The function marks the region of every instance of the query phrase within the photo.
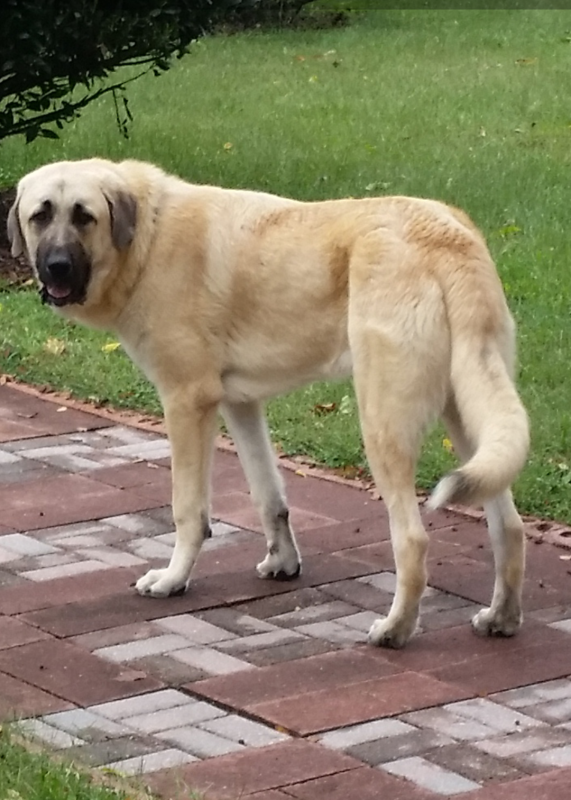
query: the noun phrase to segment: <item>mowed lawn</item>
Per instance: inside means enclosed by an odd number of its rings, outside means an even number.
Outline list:
[[[152,800],[151,795],[139,785],[140,780],[128,782],[117,773],[100,771],[95,779],[86,771],[80,772],[71,764],[59,759],[53,759],[46,753],[42,753],[20,737],[12,735],[10,726],[2,726],[0,730],[0,797],[4,800]],[[188,800],[200,800],[199,796],[190,794]]]
[[[571,237],[569,233],[571,142],[571,13],[564,11],[379,11],[356,17],[350,26],[331,30],[260,32],[204,39],[165,76],[145,78],[128,89],[133,120],[128,141],[119,136],[110,99],[89,107],[77,122],[65,128],[59,141],[43,140],[27,146],[18,140],[5,140],[0,149],[0,183],[8,187],[22,174],[45,161],[98,155],[114,158],[135,157],[154,161],[190,180],[271,191],[305,199],[382,194],[409,194],[439,198],[466,209],[486,234],[519,326],[520,386],[533,423],[533,448],[529,464],[516,487],[517,503],[524,512],[571,521],[571,326],[568,318],[571,293]],[[62,323],[27,289],[0,295],[1,369],[31,382],[45,383],[114,405],[159,411],[156,395],[120,350],[105,348],[112,338]],[[268,404],[274,439],[286,453],[302,453],[332,466],[362,468],[364,463],[351,384],[318,384]],[[428,438],[419,469],[418,488],[429,488],[452,462],[440,428]]]

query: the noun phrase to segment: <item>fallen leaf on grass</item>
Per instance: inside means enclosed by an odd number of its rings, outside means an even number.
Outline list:
[[[522,232],[522,228],[512,223],[513,224],[508,224],[504,226],[498,230],[498,234],[503,238],[507,238],[514,235]]]
[[[313,408],[313,412],[320,415],[329,413],[333,412],[337,409],[337,405],[334,401],[330,403],[319,403],[315,404]]]
[[[120,348],[121,344],[118,342],[108,342],[101,347],[102,352],[108,353],[113,352]]]
[[[515,62],[518,65],[523,66],[527,66],[532,65],[538,62],[538,58],[537,57],[533,57],[531,58],[524,58],[516,59]]]
[[[49,337],[44,344],[43,349],[50,354],[59,356],[63,354],[66,349],[66,345],[64,341],[60,340],[55,337]]]

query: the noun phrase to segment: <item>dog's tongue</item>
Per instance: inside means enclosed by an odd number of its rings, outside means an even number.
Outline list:
[[[60,287],[53,285],[49,285],[46,287],[49,295],[57,299],[62,299],[67,297],[71,294],[71,289],[66,287]]]

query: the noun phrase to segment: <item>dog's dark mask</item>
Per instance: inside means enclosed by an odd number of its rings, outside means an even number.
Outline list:
[[[74,304],[81,304],[85,301],[89,282],[91,275],[91,263],[88,255],[80,242],[76,241],[58,245],[45,241],[41,241],[38,248],[36,258],[36,269],[41,286],[40,291],[42,302],[58,307]]]

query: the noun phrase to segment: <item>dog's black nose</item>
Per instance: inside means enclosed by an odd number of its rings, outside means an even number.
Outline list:
[[[56,281],[64,281],[70,277],[72,270],[72,261],[70,255],[61,248],[51,250],[46,256],[44,266],[48,275]]]

